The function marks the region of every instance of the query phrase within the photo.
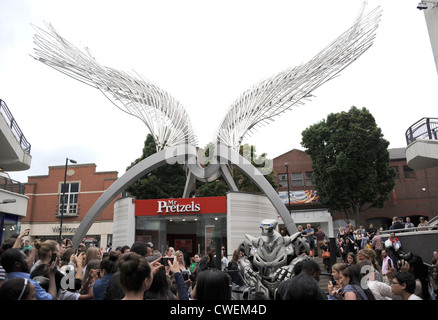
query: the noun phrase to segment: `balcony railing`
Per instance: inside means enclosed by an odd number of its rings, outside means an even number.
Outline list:
[[[24,195],[25,193],[25,186],[23,183],[16,181],[4,176],[0,176],[0,189],[6,190],[12,192]]]
[[[0,112],[5,118],[18,142],[19,142],[22,149],[26,154],[30,154],[31,148],[31,144],[28,142],[14,118],[12,114],[4,101],[0,99]]]
[[[438,118],[422,118],[410,127],[406,132],[406,140],[407,146],[418,139],[438,140]]]
[[[77,203],[71,203],[67,204],[64,204],[64,210],[61,209],[63,208],[62,204],[60,204],[56,206],[57,208],[56,216],[59,217],[62,215],[65,217],[72,216],[78,216],[79,214],[79,204]]]

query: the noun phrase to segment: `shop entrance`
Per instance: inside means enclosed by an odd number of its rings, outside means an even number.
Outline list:
[[[163,254],[168,247],[173,247],[178,251],[184,246],[191,257],[197,253],[204,254],[208,245],[221,245],[227,243],[226,226],[226,214],[216,214],[212,215],[206,214],[201,215],[169,216],[151,217],[153,216],[136,216],[136,232],[135,241],[152,242],[155,248]]]

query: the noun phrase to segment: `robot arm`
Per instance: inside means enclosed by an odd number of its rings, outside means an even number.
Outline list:
[[[251,287],[255,287],[259,279],[259,276],[258,271],[253,270],[252,265],[252,259],[246,256],[244,256],[239,260],[238,264],[240,273],[241,273],[242,277],[247,285]]]

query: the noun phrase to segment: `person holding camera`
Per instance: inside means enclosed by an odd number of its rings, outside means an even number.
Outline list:
[[[214,260],[215,254],[215,248],[213,245],[209,245],[207,248],[207,254],[203,257],[199,263],[197,270],[198,270],[198,273],[212,268],[216,268],[216,264]]]
[[[57,297],[57,291],[55,279],[55,274],[57,270],[56,263],[57,262],[53,262],[50,266],[47,266],[49,272],[48,276],[49,276],[48,290],[47,291],[37,282],[30,278],[29,267],[27,262],[25,258],[20,249],[16,248],[12,248],[4,251],[1,256],[1,263],[8,276],[6,282],[11,280],[15,278],[23,278],[29,280],[34,285],[35,289],[35,296],[37,300],[55,300]]]
[[[99,277],[94,283],[93,290],[94,300],[103,300],[104,295],[110,279],[112,278],[113,274],[117,272],[117,266],[118,254],[115,251],[109,252],[109,256],[101,260],[99,268],[100,268]]]
[[[399,268],[399,272],[405,272],[410,273],[414,277],[415,283],[415,291],[411,292],[418,296],[423,300],[434,300],[432,285],[431,285],[429,277],[429,271],[428,266],[424,264],[422,259],[420,256],[413,254],[409,252],[401,255],[397,262]],[[390,268],[390,272],[387,274],[390,281],[395,277],[396,272],[396,268]]]

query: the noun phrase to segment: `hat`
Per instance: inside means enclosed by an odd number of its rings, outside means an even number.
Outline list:
[[[152,249],[154,246],[152,242],[151,242],[147,242],[147,246],[148,244]]]
[[[116,251],[119,250],[121,251],[122,250],[122,246],[118,246],[116,249]]]
[[[398,220],[403,220],[403,217],[398,217]]]

